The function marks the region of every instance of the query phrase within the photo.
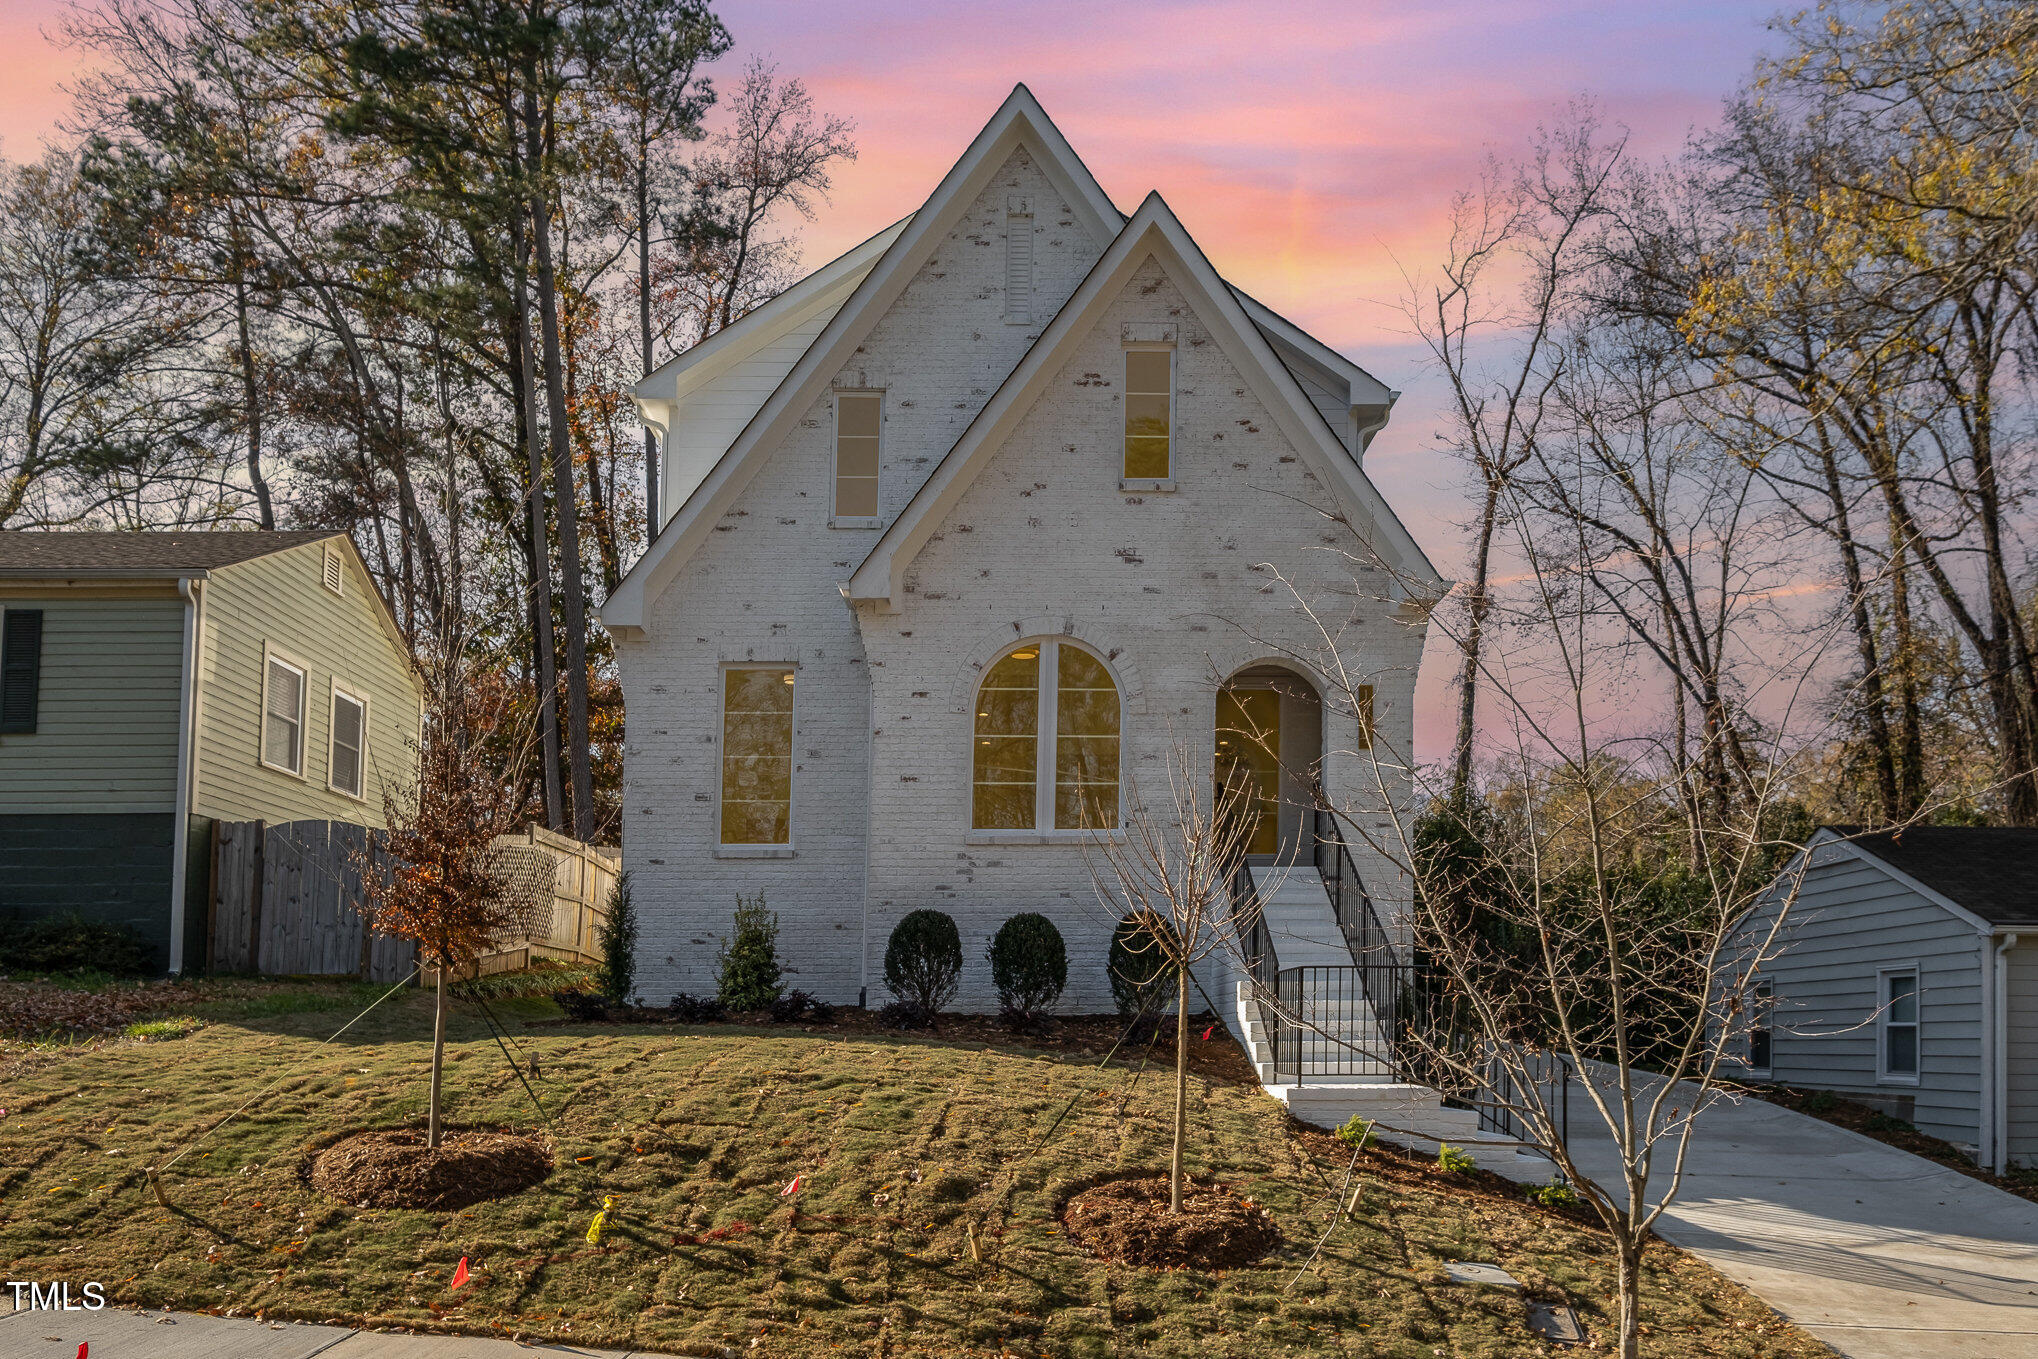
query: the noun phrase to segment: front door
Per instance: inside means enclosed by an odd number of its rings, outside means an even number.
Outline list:
[[[1280,695],[1271,688],[1229,688],[1219,691],[1216,713],[1216,776],[1219,790],[1241,781],[1247,789],[1246,810],[1253,822],[1246,851],[1252,856],[1274,856],[1279,852],[1280,766]]]

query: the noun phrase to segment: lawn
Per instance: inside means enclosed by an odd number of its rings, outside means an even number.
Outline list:
[[[1261,1201],[1287,1242],[1253,1269],[1156,1273],[1090,1260],[1063,1235],[1059,1202],[1097,1177],[1165,1165],[1169,1074],[1137,1054],[1107,1070],[1085,1055],[1008,1043],[777,1029],[568,1026],[545,1001],[493,1001],[538,1067],[542,1118],[480,1020],[459,1007],[450,1034],[447,1093],[456,1122],[536,1128],[550,1141],[558,1168],[539,1188],[459,1212],[366,1211],[316,1194],[299,1177],[307,1149],[345,1130],[401,1124],[421,1114],[430,1027],[427,998],[406,992],[325,1046],[320,1044],[373,993],[349,987],[241,988],[179,1007],[180,1023],[94,1046],[13,1046],[0,1061],[0,1252],[9,1278],[102,1280],[121,1301],[271,1317],[575,1341],[692,1354],[1042,1355],[1330,1353],[1423,1359],[1551,1353],[1525,1331],[1522,1297],[1444,1283],[1444,1260],[1499,1262],[1537,1297],[1574,1303],[1598,1336],[1606,1334],[1611,1270],[1591,1229],[1526,1203],[1492,1176],[1445,1177],[1422,1162],[1375,1151],[1360,1163],[1361,1204],[1307,1263],[1331,1219],[1349,1155],[1335,1139],[1299,1129],[1255,1087],[1199,1076],[1191,1089],[1191,1167]],[[1648,1355],[1811,1356],[1827,1352],[1700,1263],[1663,1246],[1648,1261]],[[280,1078],[246,1113],[211,1132],[165,1179],[173,1211],[157,1206],[141,1172]],[[585,1236],[604,1195],[617,1201],[599,1246]],[[465,1255],[474,1279],[455,1293],[448,1278]]]

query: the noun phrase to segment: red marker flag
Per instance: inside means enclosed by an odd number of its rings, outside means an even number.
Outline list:
[[[468,1257],[463,1256],[456,1267],[449,1288],[456,1290],[469,1282],[469,1264]]]
[[[1205,1029],[1202,1034],[1201,1041],[1210,1041],[1215,1028],[1214,1024]]]
[[[76,1359],[87,1359],[89,1342],[80,1342],[77,1354]]]
[[[802,1183],[802,1177],[797,1175],[779,1192],[779,1197],[784,1198],[790,1197],[798,1191]]]

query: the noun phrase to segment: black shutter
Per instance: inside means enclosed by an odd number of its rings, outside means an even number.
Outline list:
[[[32,733],[36,731],[43,618],[42,610],[10,610],[4,612],[4,625],[0,625],[0,733]]]

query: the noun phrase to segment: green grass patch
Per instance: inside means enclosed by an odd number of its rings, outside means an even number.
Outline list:
[[[1481,1175],[1441,1175],[1427,1159],[1365,1150],[1356,1212],[1325,1235],[1352,1147],[1329,1134],[1302,1132],[1258,1088],[1196,1078],[1190,1092],[1189,1167],[1256,1198],[1280,1225],[1286,1244],[1251,1269],[1158,1273],[1094,1261],[1068,1241],[1057,1215],[1064,1198],[1100,1177],[1165,1166],[1172,1094],[1160,1057],[1099,1070],[1092,1059],[1029,1046],[733,1027],[521,1026],[557,1009],[542,1001],[490,1002],[514,1026],[519,1060],[536,1059],[543,1117],[468,1003],[454,1009],[445,1086],[454,1122],[535,1130],[550,1144],[557,1168],[541,1186],[457,1212],[372,1211],[323,1198],[299,1178],[306,1151],[351,1130],[404,1124],[423,1114],[430,998],[409,991],[327,1044],[351,1008],[271,1005],[209,1015],[169,1061],[140,1043],[24,1057],[0,1069],[0,1255],[12,1278],[98,1278],[121,1302],[684,1353],[758,1352],[776,1356],[1354,1354],[1380,1359],[1503,1359],[1536,1353],[1521,1296],[1445,1284],[1444,1260],[1498,1262],[1539,1297],[1570,1302],[1605,1336],[1612,1274],[1601,1236]],[[1811,1356],[1824,1351],[1702,1264],[1659,1246],[1647,1261],[1648,1356]],[[174,1211],[156,1206],[142,1172],[266,1089],[245,1115],[220,1125],[164,1177]],[[605,1195],[616,1201],[598,1246],[586,1234]],[[464,1255],[474,1281],[455,1293],[446,1284]]]
[[[125,1037],[150,1041],[171,1040],[183,1038],[203,1027],[203,1022],[191,1016],[179,1016],[135,1022],[127,1025],[123,1032]]]

